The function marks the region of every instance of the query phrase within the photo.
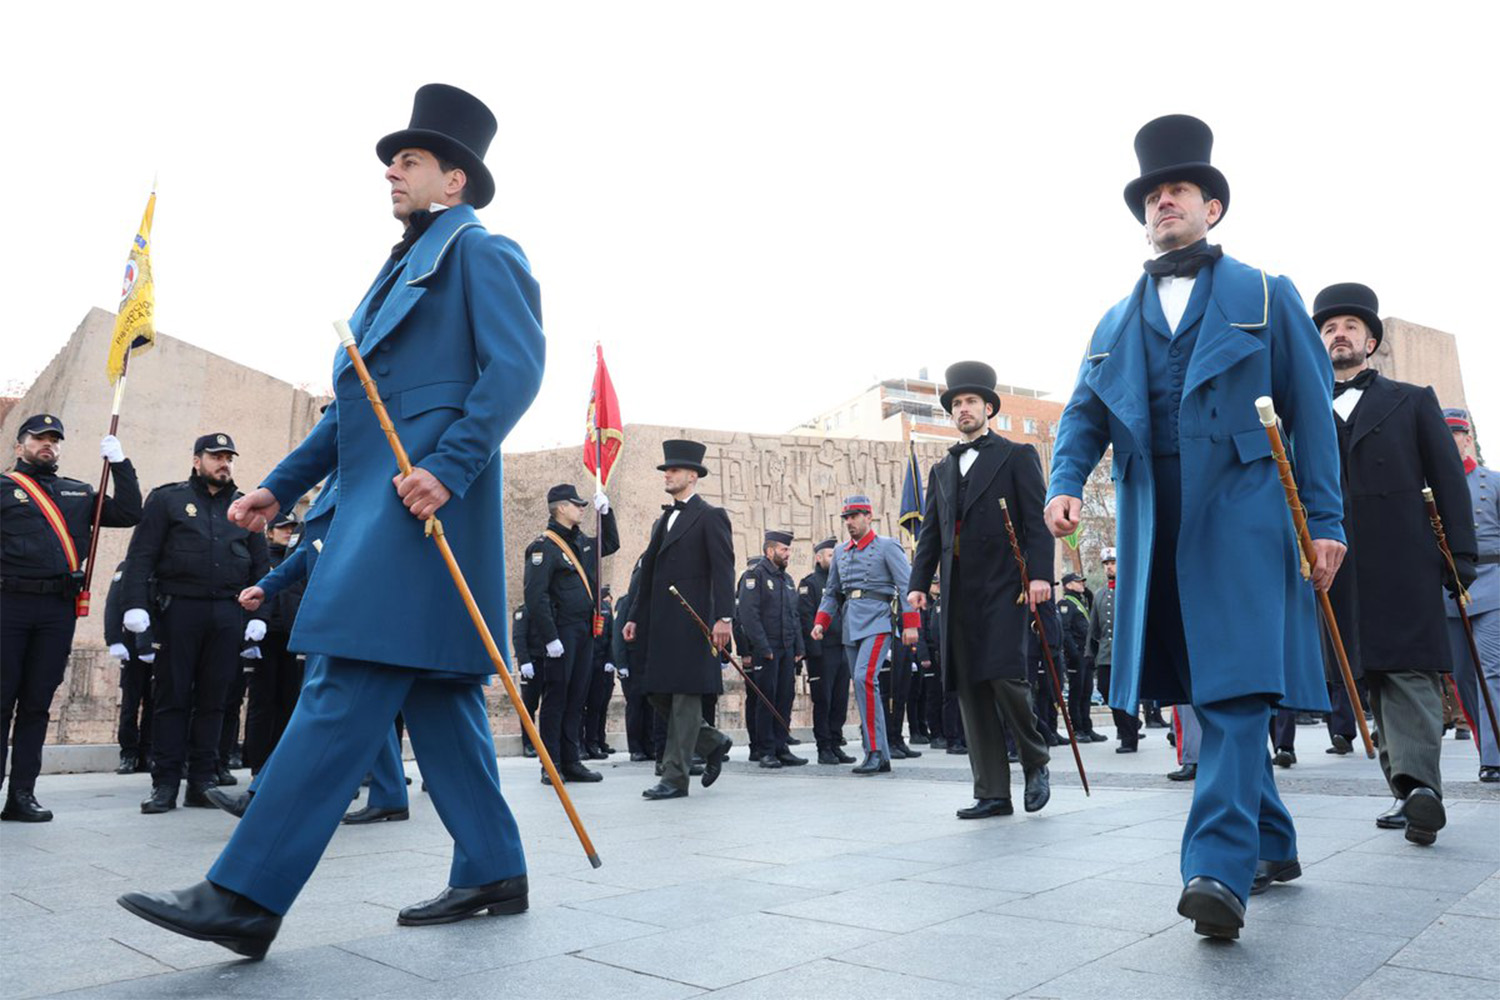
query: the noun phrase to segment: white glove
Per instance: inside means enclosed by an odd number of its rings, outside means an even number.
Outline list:
[[[911,665],[911,672],[914,674],[919,673],[919,664],[914,661]]]
[[[605,672],[610,673],[616,673],[616,668],[614,664],[606,662],[604,665]]]
[[[157,654],[153,651],[148,653],[141,654],[137,657],[142,663],[153,664]]]
[[[593,504],[596,510],[601,514],[608,514],[610,511],[610,503],[608,497],[602,490],[597,490],[593,497]]]
[[[529,680],[534,677],[534,665],[529,662],[520,665],[520,673],[523,678]]]
[[[244,634],[244,640],[250,642],[258,642],[264,639],[267,631],[266,623],[260,619],[251,619],[246,626]]]
[[[109,646],[108,650],[109,654],[122,662],[127,661],[130,657],[130,653],[126,646],[120,643],[114,643]]]
[[[128,609],[124,614],[122,622],[125,629],[133,633],[138,634],[145,632],[150,626],[150,617],[148,612],[143,608]]]
[[[101,458],[112,464],[116,464],[125,461],[125,454],[122,446],[117,437],[113,435],[106,435],[101,439],[100,448]]]
[[[564,653],[564,648],[560,640],[554,639],[546,644],[545,650],[546,654],[549,658],[560,658]]]
[[[622,679],[627,679],[629,676],[629,672],[628,668],[618,668],[616,672],[618,677]]]
[[[252,660],[258,660],[262,659],[262,653],[258,646],[251,646],[244,649],[240,654],[241,658]]]

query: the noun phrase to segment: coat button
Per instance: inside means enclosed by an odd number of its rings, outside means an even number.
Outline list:
[[[389,374],[389,365],[382,363],[377,365],[377,373],[383,376]]]

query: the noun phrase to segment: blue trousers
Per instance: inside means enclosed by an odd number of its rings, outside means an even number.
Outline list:
[[[279,914],[285,913],[309,878],[347,808],[349,795],[393,731],[394,716],[402,711],[414,749],[421,760],[434,806],[455,843],[449,885],[469,888],[526,873],[526,865],[516,822],[502,795],[482,685],[431,679],[421,671],[328,657],[321,671],[306,685],[261,784],[229,842],[206,876],[214,884],[238,893]]]
[[[388,809],[406,809],[409,805],[406,780],[401,753],[401,743],[394,724],[389,729],[387,736],[376,756],[370,771],[372,777],[366,806]]]
[[[1191,706],[1202,731],[1193,801],[1185,824],[1181,853],[1181,872],[1184,883],[1196,876],[1209,876],[1228,886],[1243,902],[1247,900],[1258,859],[1285,861],[1296,857],[1296,836],[1293,822],[1276,789],[1266,737],[1272,712],[1270,701],[1257,695]]]
[[[1473,726],[1473,737],[1477,742],[1482,766],[1500,766],[1500,746],[1496,742],[1479,686],[1478,677],[1460,618],[1455,617],[1447,619],[1454,678],[1460,692],[1462,704]],[[1488,611],[1470,615],[1470,620],[1492,702],[1500,714],[1500,611]]]
[[[844,648],[854,687],[854,696],[861,720],[862,745],[866,753],[877,753],[882,761],[890,761],[890,747],[887,734],[885,713],[879,685],[879,672],[884,663],[884,657],[891,634],[882,633],[858,639],[856,644],[845,644]]]

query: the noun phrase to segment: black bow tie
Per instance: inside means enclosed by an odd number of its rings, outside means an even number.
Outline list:
[[[440,213],[427,210],[416,210],[411,213],[407,220],[407,227],[400,241],[392,247],[390,258],[393,262],[401,260],[422,235],[426,232]]]
[[[958,456],[971,449],[980,449],[989,445],[991,435],[987,433],[972,441],[962,441],[951,446],[948,450],[951,455]]]
[[[1178,277],[1195,277],[1199,270],[1212,264],[1223,256],[1222,246],[1216,245],[1209,245],[1205,238],[1191,245],[1174,250],[1142,264],[1146,274],[1155,277],[1173,276]]]
[[[662,509],[664,512],[679,511],[684,510],[687,505],[687,501],[676,501],[672,503],[662,505]]]
[[[1337,399],[1343,392],[1355,389],[1363,391],[1367,388],[1377,374],[1374,368],[1366,368],[1347,381],[1336,381],[1333,390],[1333,398]]]

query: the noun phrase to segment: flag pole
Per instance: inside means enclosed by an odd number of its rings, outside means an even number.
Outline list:
[[[77,604],[80,617],[87,616],[89,609],[91,583],[100,534],[103,507],[111,469],[108,459],[102,459],[103,465],[93,513],[90,542],[81,590]],[[117,433],[121,408],[128,372],[131,352],[128,348],[123,358],[121,374],[115,384],[110,420],[109,435],[113,436]]]

